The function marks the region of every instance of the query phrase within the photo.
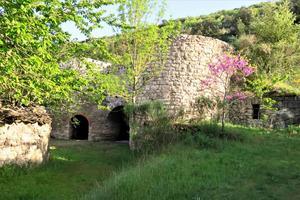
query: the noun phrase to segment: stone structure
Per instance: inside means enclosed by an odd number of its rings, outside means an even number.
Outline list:
[[[208,37],[192,35],[180,35],[174,42],[170,50],[170,55],[167,64],[158,77],[150,81],[145,87],[144,92],[137,97],[137,102],[140,103],[151,100],[161,100],[166,106],[172,115],[181,110],[184,111],[184,119],[191,119],[196,118],[199,113],[195,107],[196,98],[205,95],[209,96],[214,91],[200,92],[200,81],[204,79],[208,72],[208,64],[226,51],[230,50],[230,46],[226,43],[222,41]],[[124,117],[122,111],[123,102],[110,99],[107,102],[112,111],[99,110],[95,104],[85,103],[75,110],[74,115],[64,114],[60,117],[54,117],[52,137],[66,139],[76,139],[76,127],[72,121],[72,117],[76,116],[88,127],[79,131],[85,131],[89,135],[84,139],[93,140],[115,140],[118,138],[127,138],[130,136],[122,135],[119,132],[129,129],[124,121]],[[110,65],[106,65],[100,69],[106,69]],[[98,64],[96,61],[92,63]]]
[[[290,125],[296,125],[300,124],[300,96],[292,95],[285,95],[283,96],[270,96],[277,102],[275,105],[276,110],[265,110],[258,99],[252,98],[248,98],[242,101],[237,102],[230,107],[229,114],[229,119],[234,123],[247,125],[254,126],[268,127],[277,128],[284,128]]]
[[[145,86],[143,91],[137,98],[137,103],[142,103],[147,101],[156,100],[162,101],[171,115],[175,115],[179,112],[183,113],[182,119],[186,120],[190,120],[206,117],[211,117],[219,115],[215,110],[206,111],[207,116],[203,116],[203,113],[199,113],[196,103],[198,97],[204,96],[209,98],[215,96],[213,87],[206,91],[201,91],[201,80],[205,80],[209,72],[208,65],[213,62],[221,55],[232,50],[231,46],[224,42],[213,38],[196,35],[180,35],[173,43],[170,49],[169,58],[165,66],[158,76],[149,81]],[[112,110],[101,110],[95,105],[88,102],[83,103],[71,114],[65,113],[60,116],[54,116],[52,137],[64,139],[86,139],[95,141],[100,140],[110,140],[129,139],[129,127],[122,110],[124,103],[120,98],[115,97],[113,98],[108,97],[104,103]],[[234,122],[251,125],[263,125],[264,122],[260,119],[264,112],[270,116],[272,126],[285,126],[288,124],[299,124],[300,108],[299,97],[278,97],[280,111],[274,113],[268,113],[262,110],[260,106],[260,102],[254,99],[248,99],[240,103],[233,106],[229,111],[229,119]],[[109,73],[110,64],[99,61],[87,60],[99,66],[99,73]],[[79,61],[67,63],[62,67],[71,67],[84,71],[84,62],[82,66]],[[220,89],[222,85],[216,84],[214,87]]]
[[[129,139],[128,130],[129,132],[129,127],[126,127],[126,120],[122,109],[123,107],[123,101],[118,98],[107,98],[108,106],[112,110],[100,110],[97,105],[87,102],[82,104],[71,113],[62,113],[61,115],[53,117],[53,129],[51,135],[52,137],[60,139],[85,139],[93,141],[108,140],[118,140]],[[77,125],[74,119],[74,117],[79,122]]]
[[[22,108],[18,108],[0,107],[0,124],[1,122],[0,131],[0,166],[7,164],[15,164],[20,165],[33,164],[37,164],[41,163],[48,158],[48,142],[50,137],[51,127],[51,119],[46,112],[44,108],[40,107]]]
[[[214,61],[221,55],[232,50],[228,44],[220,40],[197,35],[180,35],[174,42],[171,48],[169,59],[165,67],[159,76],[151,81],[145,86],[145,90],[137,99],[138,102],[142,102],[152,100],[159,100],[164,103],[171,114],[175,114],[180,111],[183,111],[183,119],[190,120],[199,116],[199,112],[196,106],[196,99],[201,96],[209,97],[214,95],[215,90],[213,89],[201,91],[201,80],[206,79],[209,72],[208,65]],[[216,84],[215,87],[220,87],[221,85]]]

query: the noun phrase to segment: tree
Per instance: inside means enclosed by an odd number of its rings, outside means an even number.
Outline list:
[[[251,64],[257,66],[257,72],[254,78],[250,83],[249,88],[255,92],[261,98],[267,93],[273,90],[275,85],[281,82],[288,82],[292,80],[296,74],[299,67],[300,54],[299,41],[300,43],[299,32],[299,25],[295,24],[295,17],[290,9],[290,5],[288,1],[284,1],[278,4],[274,3],[264,4],[264,9],[260,10],[255,16],[253,21],[250,26],[250,34],[240,36],[237,46],[241,53],[250,59]]]
[[[254,68],[249,65],[248,61],[239,56],[224,55],[218,58],[216,62],[210,64],[209,67],[210,74],[202,81],[201,88],[204,91],[209,90],[210,92],[214,91],[213,95],[213,99],[217,100],[217,105],[221,111],[221,115],[222,131],[224,133],[226,112],[230,104],[236,101],[245,99],[246,97],[245,93],[242,91],[247,77],[254,73]]]
[[[108,20],[108,17],[103,17],[103,6],[111,4],[113,0],[99,1],[73,0],[17,0],[13,1],[0,1],[0,99],[11,104],[20,105],[40,104],[49,106],[62,105],[67,102],[71,102],[73,94],[89,86],[89,79],[80,75],[78,71],[70,69],[61,69],[59,63],[67,56],[62,56],[62,49],[69,40],[69,34],[63,31],[61,27],[62,23],[69,21],[74,21],[79,29],[88,36],[94,28],[99,26],[99,22]]]
[[[170,46],[173,38],[177,33],[175,24],[172,21],[159,26],[159,22],[163,15],[164,5],[165,1],[158,2],[154,0],[125,0],[120,5],[119,9],[121,22],[120,20],[120,28],[116,30],[122,33],[116,37],[116,43],[118,44],[113,47],[116,58],[116,64],[125,68],[125,73],[124,77],[126,80],[127,85],[129,89],[125,97],[129,103],[136,104],[136,98],[147,82],[157,75],[165,65],[168,55]]]

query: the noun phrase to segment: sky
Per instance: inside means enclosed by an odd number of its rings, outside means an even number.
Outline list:
[[[186,17],[191,16],[196,16],[205,15],[216,12],[222,10],[228,10],[244,6],[248,6],[262,2],[268,2],[274,0],[167,0],[167,4],[166,17],[165,19],[173,19]],[[77,29],[73,23],[68,22],[62,25],[63,29],[71,34],[71,39],[81,41],[87,38]],[[108,26],[104,26],[102,29],[98,29],[92,32],[92,37],[100,37],[112,35],[114,34],[113,30]]]

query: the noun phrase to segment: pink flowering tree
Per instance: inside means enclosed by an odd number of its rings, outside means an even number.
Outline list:
[[[212,98],[218,101],[218,107],[221,111],[222,132],[224,131],[226,110],[230,104],[236,101],[243,100],[247,97],[246,93],[242,91],[244,85],[247,77],[254,73],[254,68],[243,58],[239,54],[238,56],[230,55],[225,54],[219,57],[216,62],[209,64],[209,75],[205,79],[201,81],[201,90],[206,91],[210,91],[212,94]]]

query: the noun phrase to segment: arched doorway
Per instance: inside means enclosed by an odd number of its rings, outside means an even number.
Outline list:
[[[79,115],[75,115],[75,116],[71,118],[70,124],[71,128],[71,139],[83,140],[87,140],[88,139],[89,127],[89,123],[85,116]]]
[[[125,114],[124,113],[123,106],[118,106],[111,111],[108,116],[108,119],[112,124],[116,133],[114,140],[118,141],[123,140],[129,140],[129,128],[128,121]]]

